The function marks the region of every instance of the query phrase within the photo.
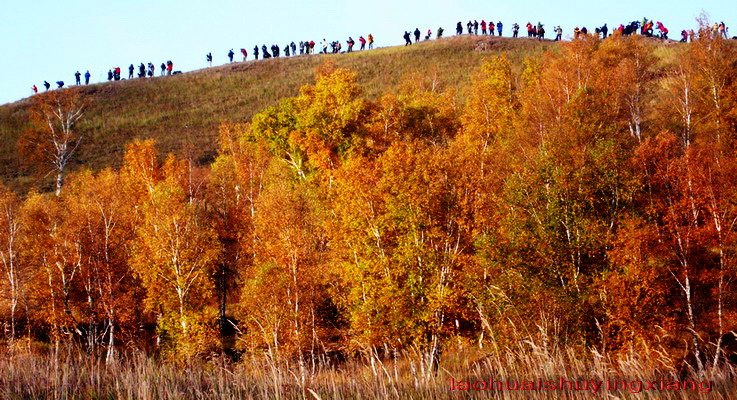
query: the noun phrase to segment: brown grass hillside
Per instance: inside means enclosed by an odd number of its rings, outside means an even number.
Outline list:
[[[333,60],[337,66],[357,71],[360,85],[369,99],[397,87],[404,76],[420,73],[437,74],[438,80],[449,87],[459,89],[467,85],[470,72],[487,56],[505,51],[519,68],[526,57],[538,57],[547,49],[555,49],[554,42],[519,39],[463,36],[430,41],[407,47],[392,47],[338,55],[315,55],[235,63],[168,77],[102,83],[85,86],[82,91],[92,98],[92,105],[79,126],[86,136],[71,164],[70,173],[84,166],[95,169],[119,165],[125,144],[135,138],[155,137],[162,151],[189,155],[203,165],[213,159],[218,125],[222,122],[247,122],[255,113],[285,97],[296,95],[302,85],[313,82],[314,68],[327,60]],[[46,188],[49,182],[25,169],[17,151],[17,141],[27,121],[28,98],[0,107],[0,179],[20,193],[34,187]]]

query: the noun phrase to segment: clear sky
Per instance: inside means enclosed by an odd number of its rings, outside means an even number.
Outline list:
[[[448,36],[454,34],[455,22],[471,19],[501,21],[505,24],[505,37],[513,23],[543,22],[550,37],[553,26],[560,24],[569,37],[575,26],[585,26],[591,29],[606,22],[610,27],[645,17],[663,21],[675,39],[682,29],[696,27],[695,18],[704,10],[715,20],[724,20],[727,25],[737,24],[737,9],[734,0],[669,1],[643,0],[592,1],[574,0],[489,1],[485,0],[393,0],[234,1],[140,0],[104,1],[61,0],[2,0],[0,7],[0,105],[31,95],[31,85],[35,84],[43,91],[42,81],[74,83],[74,71],[90,71],[93,83],[105,80],[108,69],[119,65],[127,74],[127,65],[153,62],[158,67],[164,60],[173,60],[175,70],[188,71],[206,66],[205,53],[212,51],[215,65],[225,63],[230,47],[237,53],[245,46],[251,59],[254,45],[284,45],[291,41],[328,39],[345,41],[351,35],[357,43],[359,35],[374,34],[377,46],[401,45],[403,31],[419,27],[422,32],[442,26]],[[731,29],[730,36],[737,35],[736,29]]]

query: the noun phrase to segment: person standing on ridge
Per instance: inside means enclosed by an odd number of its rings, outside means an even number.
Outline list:
[[[233,58],[234,54],[233,49],[230,49],[227,55],[228,55],[229,59],[230,64],[231,63],[233,62]]]
[[[352,52],[353,47],[355,43],[353,39],[349,36],[347,43],[348,47],[347,52]]]
[[[46,91],[48,91],[49,90],[51,85],[50,84],[49,82],[45,81],[44,82],[44,86]],[[113,75],[112,74],[109,70],[109,76]]]
[[[487,34],[487,24],[485,20],[483,18],[480,24],[482,30],[482,34],[485,35]]]
[[[141,78],[145,78],[146,74],[146,67],[142,62],[139,66],[139,72],[138,77]]]
[[[132,79],[134,74],[134,69],[136,68],[132,65],[134,64],[130,64],[129,69],[128,67],[129,73],[129,75],[128,79]]]
[[[109,70],[107,75],[107,79],[108,81],[112,81],[113,77],[113,73],[112,70]]]
[[[563,31],[561,27],[559,26],[558,26],[553,30],[556,32],[556,36],[555,41],[559,41],[562,40],[562,35]]]
[[[370,33],[367,38],[368,43],[369,47],[369,49],[373,49],[374,38],[372,34]]]
[[[89,71],[88,69],[84,75],[85,77],[85,85],[88,85],[91,75]]]
[[[168,75],[170,76],[172,74],[173,68],[173,63],[170,59],[166,64],[167,74]]]
[[[148,71],[147,76],[151,78],[154,77],[155,71],[155,67],[153,63],[149,62],[147,65],[148,67]]]
[[[63,88],[64,84],[64,81],[57,81],[56,84],[58,85],[57,89],[59,89]]]
[[[284,46],[285,56],[285,57],[289,57],[290,55],[290,48],[289,44],[288,44]]]
[[[160,66],[160,75],[163,76],[165,75],[166,67],[165,63],[162,63]]]
[[[421,33],[419,29],[420,28],[416,28],[414,32],[415,42],[416,44],[420,39],[420,37]]]
[[[406,30],[403,36],[403,37],[405,40],[405,46],[411,45],[412,43],[410,37],[410,33],[407,31]]]
[[[472,34],[473,23],[469,20],[467,24],[466,23],[467,31],[467,32],[469,35]]]
[[[517,38],[518,37],[519,27],[518,23],[514,23],[513,27],[512,28],[513,34],[513,38]]]
[[[253,52],[255,60],[258,60],[259,53],[259,49],[257,45],[255,46],[254,47]]]
[[[33,94],[37,94],[38,92],[37,86],[34,83],[32,86],[32,90]]]
[[[78,71],[76,71],[75,75],[74,73],[76,84],[77,85],[81,85],[81,73]]]
[[[359,39],[360,45],[361,43],[360,49],[361,51],[365,50],[366,40],[363,36],[360,36]]]
[[[437,31],[437,39],[443,38],[442,37],[444,31],[442,27],[439,27]]]
[[[456,30],[456,35],[462,35],[463,32],[462,27],[462,23],[460,21],[457,23]]]
[[[608,27],[606,23],[601,27],[601,29],[600,30],[602,34],[602,38],[604,38],[604,39],[608,37]]]
[[[502,35],[503,27],[503,23],[500,21],[499,21],[496,26],[497,26],[498,36],[501,37]]]
[[[245,62],[247,59],[247,52],[245,48],[241,48],[240,50],[242,55],[243,55],[243,61]]]
[[[119,67],[115,67],[114,72],[114,80],[118,81],[119,80],[121,79],[121,68]]]
[[[424,39],[425,40],[430,40],[432,33],[431,29],[428,29],[427,33]]]
[[[208,67],[212,67],[212,55],[210,51],[207,55],[206,53],[206,62],[208,63]]]
[[[533,37],[533,27],[531,23],[529,21],[526,25],[527,31],[528,33],[528,37]]]
[[[294,41],[293,40],[290,44],[291,50],[292,50],[291,52],[293,56],[296,56],[296,45]]]
[[[476,35],[478,35],[478,28],[479,26],[478,21],[474,20],[473,27],[475,36]]]

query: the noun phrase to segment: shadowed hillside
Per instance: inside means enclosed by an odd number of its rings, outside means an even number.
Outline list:
[[[370,99],[383,92],[392,91],[405,76],[418,73],[437,74],[438,82],[459,88],[467,84],[469,74],[485,57],[504,51],[517,66],[526,57],[536,57],[555,44],[525,39],[507,39],[462,36],[421,43],[408,47],[390,47],[349,54],[302,56],[235,63],[168,77],[100,83],[84,87],[82,91],[92,97],[92,105],[78,127],[87,134],[72,162],[71,173],[81,165],[96,169],[120,164],[124,145],[135,138],[155,137],[162,151],[191,156],[200,163],[209,163],[213,158],[218,125],[222,122],[248,122],[253,114],[285,97],[296,95],[302,85],[314,82],[314,68],[327,60],[333,60],[337,66],[357,71],[359,84]],[[0,179],[17,190],[24,191],[35,185],[44,185],[23,167],[18,155],[16,142],[27,121],[28,98],[0,108]]]

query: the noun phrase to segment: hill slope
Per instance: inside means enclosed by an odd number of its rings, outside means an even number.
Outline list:
[[[125,144],[135,138],[154,137],[163,152],[187,153],[203,164],[213,159],[218,125],[222,122],[247,122],[255,113],[285,97],[296,95],[302,85],[313,82],[314,68],[327,60],[333,60],[337,66],[357,71],[360,85],[369,99],[397,87],[404,76],[419,73],[432,73],[452,89],[466,86],[470,74],[486,56],[505,51],[516,66],[521,66],[523,58],[540,56],[545,50],[557,47],[553,42],[532,40],[471,36],[463,36],[425,42],[408,47],[394,47],[337,55],[317,55],[233,63],[174,76],[101,83],[83,87],[83,91],[92,98],[92,105],[78,128],[85,131],[86,136],[70,166],[70,173],[83,165],[93,169],[119,165]],[[18,156],[16,143],[26,124],[29,99],[0,107],[0,179],[21,193],[44,183],[22,167],[22,161]]]
[[[174,76],[101,83],[83,87],[83,92],[92,97],[92,105],[78,127],[87,133],[71,165],[71,172],[82,165],[97,169],[120,164],[125,144],[135,138],[154,137],[162,151],[189,152],[203,164],[214,156],[218,125],[222,122],[241,122],[250,120],[253,114],[285,97],[296,95],[302,85],[313,82],[314,68],[327,60],[333,60],[337,66],[358,71],[359,83],[369,99],[384,91],[396,87],[404,76],[420,72],[437,73],[439,80],[458,88],[467,82],[469,74],[483,58],[501,51],[507,51],[512,61],[521,61],[524,57],[540,55],[552,43],[523,39],[497,39],[464,36],[426,42],[408,47],[394,47],[337,55],[317,55],[233,63]],[[24,191],[40,182],[24,169],[17,153],[17,140],[26,125],[29,99],[0,107],[0,179],[17,190]]]

